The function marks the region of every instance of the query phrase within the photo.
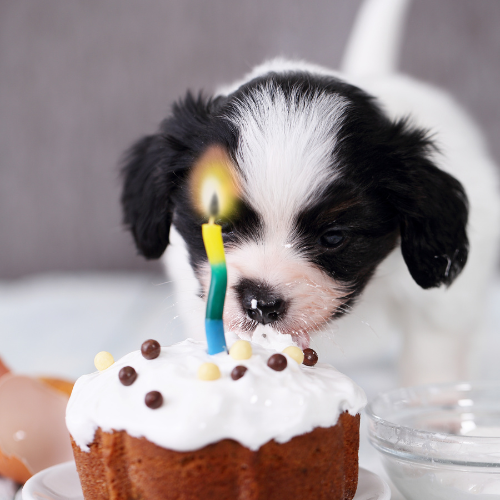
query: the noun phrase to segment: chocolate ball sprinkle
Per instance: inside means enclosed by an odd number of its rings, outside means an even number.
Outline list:
[[[133,367],[129,366],[124,366],[119,372],[119,379],[121,383],[125,386],[129,386],[133,384],[135,381],[137,377],[137,373]]]
[[[153,360],[159,356],[161,351],[161,346],[156,340],[150,339],[144,342],[141,347],[141,352],[144,358],[149,360]]]
[[[237,365],[231,372],[231,377],[233,380],[237,380],[243,377],[245,374],[247,370],[247,367],[241,365]]]
[[[314,366],[318,361],[318,355],[315,350],[314,350],[310,348],[307,348],[303,350],[304,356],[303,364],[307,366]]]
[[[163,405],[163,398],[161,393],[157,391],[152,391],[148,393],[147,393],[145,397],[145,405],[152,409],[156,409]]]
[[[287,360],[285,356],[281,354],[277,353],[278,354],[273,354],[268,360],[267,365],[271,368],[276,371],[280,371],[284,370],[287,366]]]

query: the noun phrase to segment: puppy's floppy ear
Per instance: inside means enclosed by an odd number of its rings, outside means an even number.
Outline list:
[[[398,159],[399,166],[399,175],[395,176],[390,190],[392,202],[399,213],[402,253],[411,275],[418,285],[425,289],[451,284],[466,264],[469,246],[466,231],[468,215],[468,203],[466,193],[458,180],[437,168],[429,158],[430,150],[435,148],[425,132],[420,130],[409,130],[405,121],[395,124],[401,135],[393,159]]]
[[[164,146],[164,139],[158,135],[151,135],[141,139],[132,146],[125,156],[122,172],[124,182],[121,200],[124,216],[124,223],[131,231],[140,254],[149,259],[155,259],[161,256],[169,242],[169,232],[172,219],[172,209],[170,195],[172,184],[171,174],[165,169]]]
[[[169,242],[169,232],[173,217],[175,195],[191,167],[194,161],[209,141],[211,112],[214,107],[215,100],[206,99],[202,94],[194,97],[189,91],[185,98],[174,104],[171,116],[163,121],[158,134],[147,136],[135,143],[125,155],[122,168],[123,187],[121,199],[124,223],[131,231],[140,254],[149,259],[157,259],[163,254]]]

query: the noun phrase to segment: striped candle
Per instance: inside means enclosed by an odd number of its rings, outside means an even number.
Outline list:
[[[211,267],[211,280],[207,300],[207,304],[205,325],[208,348],[208,353],[212,355],[222,352],[227,351],[222,317],[227,285],[227,270],[222,235],[222,229],[220,225],[214,223],[214,217],[210,217],[209,223],[202,225],[202,235],[209,263]]]

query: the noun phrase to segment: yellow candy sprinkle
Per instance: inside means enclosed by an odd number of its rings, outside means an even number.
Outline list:
[[[249,359],[252,355],[252,348],[250,342],[243,340],[238,340],[230,347],[229,353],[232,358],[236,360],[244,360]]]
[[[303,364],[302,363],[304,359],[304,354],[302,350],[299,347],[295,346],[289,346],[283,350],[283,353],[289,356],[299,364]]]
[[[109,352],[103,351],[97,354],[94,359],[94,364],[97,370],[102,371],[108,368],[113,364],[114,364],[114,358]]]
[[[216,364],[207,362],[201,365],[198,370],[198,379],[208,381],[220,379],[221,375],[219,368]]]

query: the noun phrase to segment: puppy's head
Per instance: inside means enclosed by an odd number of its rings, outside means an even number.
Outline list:
[[[132,232],[139,252],[147,258],[159,258],[169,243],[169,229],[173,223],[186,242],[193,267],[205,293],[209,283],[209,271],[201,235],[202,220],[193,207],[189,176],[196,165],[217,158],[231,166],[242,192],[238,209],[230,219],[222,221],[228,267],[228,290],[224,319],[229,329],[250,334],[261,324],[269,324],[281,333],[291,334],[302,347],[308,343],[310,334],[346,310],[364,288],[378,265],[399,242],[411,276],[423,289],[451,284],[467,260],[468,244],[466,233],[467,199],[460,182],[435,167],[430,159],[433,146],[425,131],[410,127],[404,119],[394,123],[387,119],[372,98],[359,89],[334,78],[299,72],[271,73],[248,82],[232,94],[211,99],[189,95],[173,107],[172,114],[162,124],[157,134],[143,138],[130,150],[123,168],[124,184],[122,199],[125,222]]]

